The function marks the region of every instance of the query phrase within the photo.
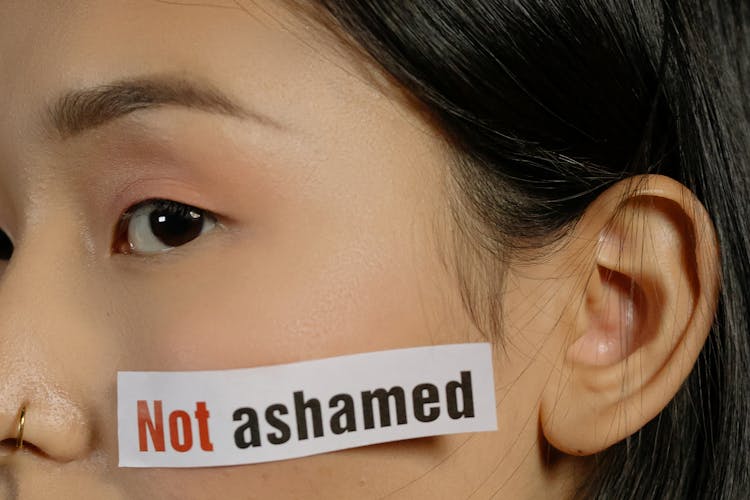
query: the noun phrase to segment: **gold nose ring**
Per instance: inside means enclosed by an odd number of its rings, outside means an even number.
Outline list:
[[[25,419],[26,407],[22,407],[20,413],[18,422],[16,442],[16,448],[19,449],[23,448],[23,435],[24,431]]]

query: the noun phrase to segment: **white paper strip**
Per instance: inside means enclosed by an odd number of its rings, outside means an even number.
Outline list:
[[[491,346],[485,342],[390,350],[257,368],[215,371],[169,372],[118,372],[118,417],[119,463],[120,467],[197,467],[245,464],[287,459],[366,445],[436,435],[497,430]]]

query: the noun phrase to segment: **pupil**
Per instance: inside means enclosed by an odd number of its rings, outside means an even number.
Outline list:
[[[155,210],[149,215],[151,229],[154,235],[163,243],[168,246],[175,247],[186,244],[200,235],[203,225],[203,214],[193,208],[185,208],[184,210],[174,211],[176,210],[161,209]]]
[[[9,261],[13,253],[14,248],[12,243],[9,238],[5,232],[0,230],[0,260]]]

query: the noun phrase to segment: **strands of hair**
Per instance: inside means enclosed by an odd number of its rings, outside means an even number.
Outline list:
[[[702,1],[419,0],[404,1],[318,0],[315,5],[424,105],[455,148],[457,178],[482,233],[501,249],[546,245],[562,234],[596,196],[615,182],[637,174],[658,173],[672,177],[691,189],[712,215],[722,251],[722,290],[715,326],[689,379],[666,409],[639,432],[597,456],[597,467],[579,491],[581,498],[743,498],[750,489],[750,374],[750,329],[747,322],[750,293],[750,41],[750,5],[746,2]]]

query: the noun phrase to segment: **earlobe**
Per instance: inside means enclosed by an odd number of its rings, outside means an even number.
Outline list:
[[[630,183],[621,183],[609,189],[584,213],[579,237],[597,243],[588,249],[591,265],[575,290],[580,294],[581,306],[575,309],[574,332],[552,332],[562,339],[562,353],[558,360],[558,368],[565,382],[563,388],[549,389],[543,394],[540,416],[545,437],[552,445],[565,452],[576,454],[596,453],[632,434],[654,417],[668,404],[690,372],[711,328],[718,295],[718,251],[712,224],[703,206],[684,186],[669,178],[651,175],[639,179],[637,191],[633,192]]]

